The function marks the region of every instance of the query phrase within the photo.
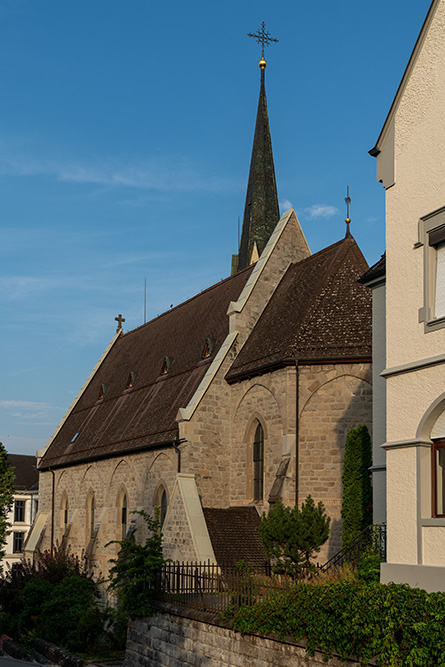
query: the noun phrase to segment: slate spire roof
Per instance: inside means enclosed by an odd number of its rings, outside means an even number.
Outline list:
[[[238,261],[238,270],[243,269],[251,263],[255,245],[259,257],[262,253],[279,219],[279,209],[272,146],[269,124],[265,85],[265,72],[266,62],[263,58],[260,62],[261,76],[261,82],[257,115],[248,183]]]

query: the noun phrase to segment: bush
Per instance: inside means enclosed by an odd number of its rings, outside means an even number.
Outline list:
[[[52,553],[48,551],[38,553],[38,562],[34,564],[24,560],[9,571],[0,581],[0,599],[2,631],[26,644],[37,634],[43,639],[55,643],[68,650],[79,651],[89,650],[101,634],[104,616],[99,604],[99,582],[94,581],[88,570],[86,562],[70,553],[69,547],[57,544]]]
[[[355,581],[343,581],[326,586],[299,584],[288,594],[261,604],[243,608],[232,614],[233,628],[243,633],[264,634],[277,633],[281,638],[290,637],[297,641],[306,640],[306,652],[313,656],[316,648],[322,651],[326,660],[336,651],[344,661],[351,656],[356,656],[361,666],[366,666],[372,657],[378,656],[378,664],[383,664],[387,667],[432,667],[445,667],[445,593],[430,593],[417,589],[411,589],[406,585],[368,585]]]
[[[370,435],[366,426],[358,425],[357,429],[351,427],[346,439],[343,473],[342,472],[343,496],[341,513],[342,519],[342,542],[343,548],[362,531],[372,523],[372,497],[371,474],[368,469],[372,464],[372,449]]]
[[[311,562],[311,558],[318,552],[329,536],[330,518],[326,514],[325,507],[321,501],[316,507],[310,494],[301,507],[289,508],[278,501],[267,515],[263,513],[259,530],[261,540],[268,556],[276,561],[273,568],[275,573],[286,574],[297,577],[317,569]]]
[[[52,587],[52,591],[41,607],[41,612],[38,617],[35,628],[37,636],[73,652],[89,650],[94,646],[103,629],[103,618],[98,606],[98,591],[95,582],[88,578],[76,576],[69,576],[57,585]]]
[[[149,615],[149,601],[153,596],[156,578],[164,562],[162,547],[162,537],[159,514],[159,508],[156,508],[156,514],[154,519],[146,512],[142,510],[134,513],[143,517],[150,534],[143,545],[136,543],[135,531],[132,532],[128,538],[117,542],[120,546],[117,558],[111,560],[112,566],[110,570],[109,591],[117,596],[119,610],[125,615]]]

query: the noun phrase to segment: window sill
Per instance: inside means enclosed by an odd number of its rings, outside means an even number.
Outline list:
[[[431,517],[433,518],[421,519],[420,524],[423,527],[445,527],[445,517]]]

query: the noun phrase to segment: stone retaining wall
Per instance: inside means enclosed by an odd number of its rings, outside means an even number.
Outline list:
[[[210,617],[205,620],[206,615],[184,610],[179,613],[172,605],[164,605],[164,609],[169,609],[168,613],[156,611],[154,615],[148,618],[138,618],[131,621],[128,630],[125,667],[327,667],[357,667],[358,663],[354,661],[344,662],[335,656],[326,663],[319,651],[314,657],[308,657],[303,646],[290,642],[282,642],[269,638],[252,635],[242,635],[233,631],[223,624]]]

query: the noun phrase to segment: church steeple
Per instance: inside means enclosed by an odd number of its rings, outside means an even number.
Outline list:
[[[261,72],[261,84],[250,168],[243,221],[241,238],[238,257],[234,257],[235,263],[234,270],[241,270],[257,259],[263,251],[279,219],[279,208],[267,106],[265,87],[265,71],[267,64],[264,58],[264,46],[272,41],[278,41],[270,37],[263,22],[261,31],[253,35],[262,45],[262,55],[259,65]]]

